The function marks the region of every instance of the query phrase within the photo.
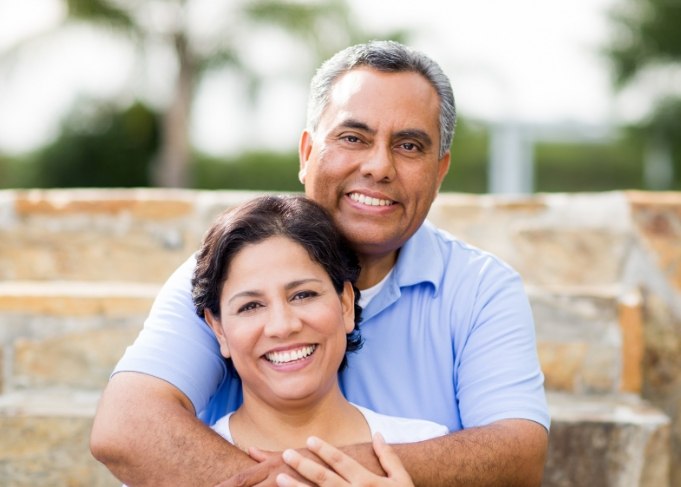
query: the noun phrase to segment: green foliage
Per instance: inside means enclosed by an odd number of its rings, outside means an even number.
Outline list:
[[[677,64],[681,62],[681,3],[677,0],[620,0],[612,12],[611,16],[615,32],[606,50],[613,63],[619,85],[627,84],[637,74],[646,68],[656,65]]]
[[[538,144],[535,148],[535,179],[536,191],[541,192],[608,191],[618,189],[643,189],[642,149],[640,141],[624,138],[611,143],[573,144]]]
[[[205,156],[199,156],[194,167],[194,186],[199,189],[228,189],[280,191],[287,192],[292,191],[297,192],[303,189],[297,175],[299,167],[298,156],[297,152],[285,152],[251,151],[233,158],[223,159],[213,158]]]
[[[656,72],[661,75],[664,71],[681,71],[681,2],[677,0],[620,0],[611,14],[614,31],[614,35],[606,50],[614,68],[617,86],[621,88],[636,82],[637,75],[648,72]],[[675,177],[670,186],[676,188],[681,187],[681,99],[663,91],[656,94],[658,100],[648,119],[640,122],[636,128],[639,136],[648,140],[647,144],[660,143],[670,148]]]
[[[149,165],[158,148],[158,116],[142,104],[137,103],[121,112],[110,106],[99,107],[92,113],[85,116],[75,112],[70,115],[64,123],[61,136],[54,142],[36,154],[35,159],[36,173],[37,177],[34,183],[35,187],[132,187],[149,185]]]
[[[483,193],[487,191],[487,166],[488,134],[486,129],[481,125],[474,122],[469,122],[461,116],[458,121],[455,134],[451,148],[451,162],[450,169],[441,186],[441,191],[448,192]]]
[[[64,0],[69,17],[75,20],[83,21],[117,29],[122,29],[131,33],[138,31],[138,27],[135,21],[129,12],[119,6],[114,2],[103,0]]]

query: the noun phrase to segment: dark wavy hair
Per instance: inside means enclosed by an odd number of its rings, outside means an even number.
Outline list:
[[[242,248],[275,236],[285,237],[301,245],[313,260],[324,268],[338,294],[342,293],[346,280],[352,284],[355,295],[355,328],[347,336],[346,355],[361,348],[362,340],[359,330],[359,323],[361,319],[361,308],[358,303],[360,293],[355,284],[360,274],[360,266],[356,255],[324,209],[313,201],[301,196],[270,196],[256,198],[219,215],[205,235],[196,257],[197,263],[192,280],[192,298],[198,315],[203,318],[206,308],[216,317],[220,317],[220,298],[224,284],[228,277],[230,262]],[[345,355],[339,370],[343,370],[348,363]]]

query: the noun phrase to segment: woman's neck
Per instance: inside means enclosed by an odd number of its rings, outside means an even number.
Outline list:
[[[307,438],[312,435],[320,437],[333,444],[339,446],[370,441],[371,437],[369,427],[360,411],[346,400],[337,386],[322,398],[312,404],[288,402],[274,405],[268,404],[258,398],[244,394],[244,401],[241,407],[231,416],[229,426],[232,437],[238,447],[245,450],[249,447],[256,447],[263,450],[280,451],[289,448],[303,448]]]

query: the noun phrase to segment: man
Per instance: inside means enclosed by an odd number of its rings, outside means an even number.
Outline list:
[[[537,357],[531,312],[518,275],[498,259],[452,238],[424,221],[450,164],[450,148],[455,122],[455,105],[450,83],[437,64],[425,56],[394,42],[374,42],[345,49],[325,63],[312,80],[307,125],[300,142],[300,178],[306,194],[326,208],[357,251],[362,268],[358,286],[364,294],[361,330],[366,343],[341,376],[344,392],[352,402],[392,415],[427,419],[448,425],[452,434],[417,444],[395,445],[396,451],[416,485],[540,485],[547,444],[548,415]],[[273,485],[275,475],[287,468],[278,454],[258,464],[225,442],[194,416],[196,412],[208,423],[239,405],[239,384],[226,370],[211,331],[195,315],[189,291],[194,262],[190,259],[165,284],[136,343],[126,352],[103,395],[92,432],[91,447],[94,455],[130,485],[212,485],[234,475],[233,485]],[[372,470],[381,472],[370,445],[356,445],[343,450]]]

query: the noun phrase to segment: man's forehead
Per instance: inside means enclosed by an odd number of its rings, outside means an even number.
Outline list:
[[[401,116],[407,127],[424,115],[428,120],[438,124],[439,116],[439,98],[436,91],[422,74],[411,71],[387,72],[364,66],[355,68],[345,73],[334,82],[329,93],[329,101],[322,113],[322,119],[335,126],[373,130],[375,124],[383,120],[388,113],[403,112]],[[432,107],[432,114],[424,113],[428,106]],[[408,117],[404,112],[408,112]]]

